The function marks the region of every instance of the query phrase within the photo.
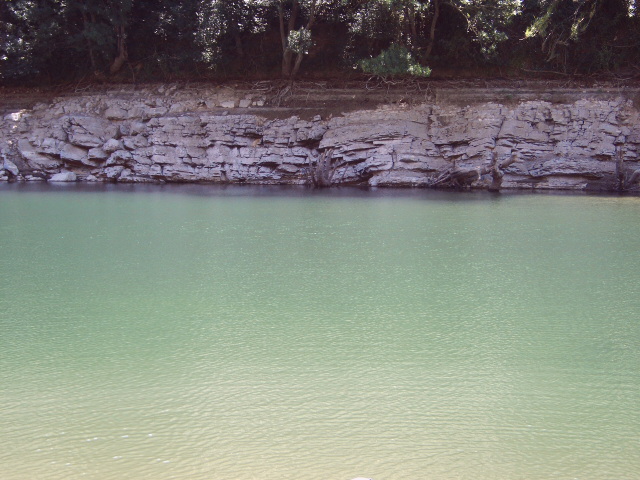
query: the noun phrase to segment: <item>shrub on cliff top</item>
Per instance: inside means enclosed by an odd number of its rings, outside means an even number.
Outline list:
[[[410,76],[427,77],[432,73],[429,67],[420,65],[412,56],[410,52],[402,45],[392,44],[387,50],[383,50],[378,56],[368,59],[359,60],[358,65],[365,73],[369,73],[380,77],[395,76]]]

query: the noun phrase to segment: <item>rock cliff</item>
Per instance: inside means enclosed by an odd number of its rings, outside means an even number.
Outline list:
[[[176,86],[67,95],[26,109],[5,112],[0,123],[0,181],[200,182],[270,184],[296,184],[317,183],[339,185],[489,188],[497,184],[500,188],[610,190],[633,188],[640,165],[640,122],[636,90],[561,92],[536,92],[444,91],[420,95],[338,91],[319,91],[283,105],[283,92],[270,96],[257,90],[207,87],[187,89]]]

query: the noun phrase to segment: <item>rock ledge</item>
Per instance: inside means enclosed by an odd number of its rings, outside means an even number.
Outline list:
[[[535,98],[532,92],[502,92],[491,102],[487,91],[438,92],[429,96],[388,96],[388,104],[373,100],[369,109],[339,108],[347,93],[338,91],[332,104],[330,92],[318,91],[315,100],[298,109],[282,108],[276,98],[255,91],[224,88],[180,89],[174,86],[162,89],[65,96],[2,116],[0,123],[0,180],[11,181],[32,180],[126,182],[199,182],[267,184],[308,184],[319,178],[331,185],[495,188],[498,177],[500,188],[594,190],[635,190],[637,186],[627,182],[640,167],[640,117],[634,102],[637,91],[544,93]],[[361,100],[369,93],[356,92]]]

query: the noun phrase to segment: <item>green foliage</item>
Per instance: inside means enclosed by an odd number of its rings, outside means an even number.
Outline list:
[[[149,79],[206,74],[203,65],[233,75],[249,72],[262,76],[276,74],[279,60],[293,73],[305,55],[303,70],[314,68],[320,76],[325,68],[334,75],[342,60],[375,75],[402,75],[425,76],[431,72],[423,63],[452,70],[497,65],[514,68],[583,72],[614,70],[630,72],[637,70],[640,56],[640,19],[635,0],[221,0],[0,0],[0,82],[31,81],[57,83],[64,80],[113,76],[114,80],[122,80],[135,71]]]
[[[201,51],[201,59],[210,66],[221,61],[226,45],[235,43],[236,47],[235,54],[241,54],[240,36],[246,34],[255,34],[265,30],[267,23],[265,13],[265,6],[263,0],[200,0],[197,9],[197,28],[195,32],[195,40]]]
[[[10,79],[36,75],[46,68],[47,63],[60,40],[59,36],[61,28],[59,19],[60,7],[55,1],[39,1],[18,0],[11,2],[0,2],[0,79]]]
[[[311,35],[311,31],[303,27],[298,30],[292,30],[289,34],[287,40],[288,48],[297,54],[308,54],[309,49],[313,46],[313,41]]]
[[[393,41],[398,40],[401,35],[402,27],[401,25],[403,18],[401,18],[402,11],[396,8],[397,4],[393,2],[381,0],[381,1],[366,2],[354,13],[350,28],[351,33],[370,39],[392,40]]]
[[[436,43],[441,46],[455,36],[462,34],[477,44],[473,52],[466,52],[472,56],[481,53],[486,59],[495,56],[499,45],[509,39],[506,32],[512,22],[521,12],[521,0],[370,0],[362,3],[353,15],[353,19],[350,25],[351,41],[348,50],[362,52],[362,45],[368,46],[370,51],[381,43],[386,45],[393,43],[404,45],[414,54],[418,56],[426,52],[430,53]],[[450,53],[459,54],[441,49],[441,53]],[[446,34],[441,33],[447,28]]]
[[[633,50],[637,51],[639,37],[638,33],[639,19],[635,13],[635,1],[621,0],[609,0],[605,2],[598,0],[537,0],[533,4],[531,21],[524,34],[545,56],[545,62],[560,70],[568,71],[570,67],[575,71],[607,70],[620,67],[630,59],[634,65]]]
[[[366,73],[369,73],[380,77],[395,76],[409,76],[426,77],[431,74],[431,69],[416,62],[408,50],[404,46],[393,44],[387,49],[383,51],[377,56],[373,58],[360,60],[357,65]]]
[[[489,58],[495,55],[500,44],[508,40],[507,34],[505,33],[511,23],[521,12],[521,0],[473,0],[469,1],[461,0],[456,0],[459,10],[466,17],[468,31],[473,34],[473,39],[480,47],[481,52],[485,57]]]

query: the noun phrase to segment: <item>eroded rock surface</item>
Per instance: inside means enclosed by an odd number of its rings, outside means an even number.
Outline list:
[[[323,168],[331,168],[331,183],[374,186],[433,186],[448,169],[476,169],[481,173],[489,163],[518,156],[504,171],[501,188],[589,189],[615,190],[621,177],[639,169],[640,129],[639,113],[629,93],[576,95],[562,102],[523,98],[504,102],[458,102],[431,100],[378,106],[372,109],[320,115],[307,108],[301,113],[269,106],[266,96],[227,88],[192,91],[164,88],[125,94],[108,93],[62,97],[30,109],[5,115],[0,122],[1,181],[76,178],[80,181],[149,182],[198,182],[272,184],[306,184],[323,154],[331,153],[331,162],[323,162]],[[491,178],[480,174],[467,186],[485,188],[491,184]]]

